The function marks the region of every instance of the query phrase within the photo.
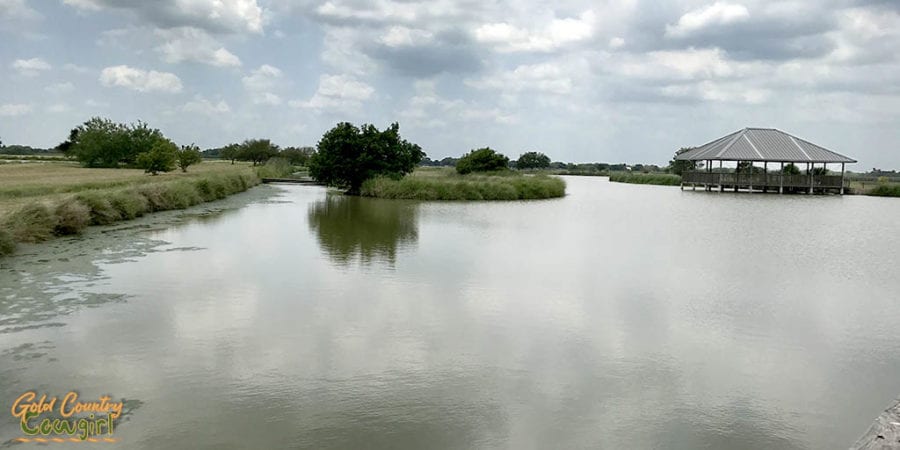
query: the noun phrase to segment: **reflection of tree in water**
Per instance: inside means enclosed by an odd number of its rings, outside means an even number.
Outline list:
[[[418,236],[417,227],[416,204],[403,201],[374,199],[337,195],[328,195],[325,199],[309,205],[309,227],[316,232],[320,246],[334,261],[345,265],[358,257],[360,262],[367,264],[377,260],[394,264],[398,250],[415,244]]]

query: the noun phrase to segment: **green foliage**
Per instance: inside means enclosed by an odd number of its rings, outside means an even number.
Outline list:
[[[278,155],[279,149],[277,145],[272,144],[270,140],[266,139],[257,139],[253,140],[246,140],[241,144],[237,153],[237,159],[245,161],[251,161],[254,166],[265,162],[270,158]]]
[[[526,152],[519,157],[516,163],[516,167],[521,170],[524,169],[544,169],[549,168],[551,161],[547,155],[539,152]]]
[[[609,177],[609,181],[614,182],[636,184],[664,185],[669,186],[677,186],[681,184],[681,176],[672,174],[651,174],[622,172],[612,172]]]
[[[785,165],[783,169],[782,168],[782,173],[786,175],[799,175],[801,174],[801,170],[794,164],[792,163],[788,163],[790,164]]]
[[[54,232],[57,235],[64,235],[77,234],[87,227],[91,219],[90,209],[84,204],[76,199],[67,199],[56,206],[55,213],[58,219]]]
[[[231,160],[231,163],[234,164],[235,160],[239,159],[241,148],[241,144],[230,144],[220,149],[219,154],[220,158],[228,160]]]
[[[565,195],[565,183],[561,178],[544,175],[529,176],[471,175],[462,176],[453,174],[449,175],[405,177],[399,180],[386,177],[377,177],[366,181],[362,186],[361,195],[365,196],[392,199],[443,200],[522,200],[561,197]]]
[[[674,158],[669,162],[668,171],[671,173],[680,176],[685,172],[688,171],[696,170],[697,161],[678,160]],[[693,147],[684,147],[676,151],[675,157],[683,153],[693,149]]]
[[[294,173],[295,169],[287,159],[280,157],[270,158],[262,167],[257,168],[257,175],[261,178],[284,178],[288,177]]]
[[[0,256],[10,255],[15,252],[16,243],[13,237],[10,232],[5,229],[0,229]]]
[[[812,174],[816,176],[824,176],[829,174],[829,171],[824,167],[816,167],[812,169]]]
[[[312,155],[309,161],[309,172],[313,179],[328,185],[344,188],[351,194],[358,194],[364,181],[377,176],[385,176],[399,178],[411,172],[425,155],[420,147],[405,140],[400,137],[398,124],[394,123],[383,131],[378,130],[374,125],[366,124],[358,127],[343,121],[324,134],[317,147],[317,152]]]
[[[488,172],[508,169],[509,159],[505,156],[488,147],[470,151],[459,160],[456,165],[456,169],[459,174],[466,174],[474,172]]]
[[[85,191],[63,200],[52,207],[37,203],[30,204],[9,214],[0,226],[0,256],[13,253],[16,242],[41,242],[57,235],[77,234],[88,225],[103,225],[138,217],[148,212],[187,208],[205,201],[220,199],[258,184],[259,179],[252,175],[244,174],[234,174],[220,175],[216,174],[200,178],[152,183],[133,188],[111,190],[105,189]]]
[[[187,172],[187,168],[192,165],[202,162],[202,156],[199,149],[200,148],[192,144],[188,146],[182,146],[180,150],[177,151],[176,156],[177,165],[182,169],[182,172]]]
[[[59,148],[68,155],[72,155],[87,167],[118,167],[123,164],[132,165],[136,163],[140,154],[149,152],[159,143],[166,140],[159,130],[150,128],[146,123],[140,122],[130,125],[115,123],[107,119],[95,117],[70,132],[69,140],[62,144]]]
[[[879,184],[873,189],[868,192],[867,195],[875,196],[890,197],[900,197],[900,183],[879,182]]]
[[[44,241],[52,237],[58,222],[58,220],[52,210],[43,204],[36,203],[27,205],[9,215],[6,219],[3,228],[7,229],[15,242],[34,243]]]
[[[288,160],[289,163],[294,166],[307,166],[311,157],[315,152],[314,147],[303,147],[299,148],[289,147],[280,152],[279,156]]]
[[[167,140],[163,140],[156,143],[151,150],[140,154],[137,159],[137,165],[148,173],[156,175],[160,172],[168,172],[174,169],[178,152],[178,147],[172,142]]]

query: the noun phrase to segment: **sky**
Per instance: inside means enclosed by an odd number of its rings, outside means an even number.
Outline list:
[[[177,142],[209,148],[253,138],[268,138],[283,146],[312,145],[337,122],[372,123],[381,128],[399,121],[401,134],[436,160],[488,145],[514,158],[526,151],[541,151],[558,161],[665,164],[679,147],[697,146],[745,127],[774,127],[861,161],[853,170],[900,169],[900,1],[896,0],[674,0],[670,1],[418,0],[0,0],[0,138],[4,143],[49,147],[65,140],[70,129],[96,115],[122,122],[145,121]]]

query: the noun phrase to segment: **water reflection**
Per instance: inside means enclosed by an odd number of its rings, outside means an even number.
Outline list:
[[[314,231],[322,250],[335,262],[345,266],[358,259],[361,264],[367,265],[373,262],[385,262],[393,266],[399,251],[413,248],[418,240],[417,204],[412,202],[372,199],[339,195],[327,195],[324,199],[310,204],[308,218],[310,229]]]

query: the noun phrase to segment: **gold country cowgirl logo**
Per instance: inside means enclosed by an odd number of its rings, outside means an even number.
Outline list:
[[[109,396],[102,396],[95,400],[81,400],[77,392],[71,391],[61,397],[50,397],[46,394],[39,395],[33,391],[28,391],[17,398],[11,408],[11,415],[19,421],[22,433],[26,436],[15,439],[20,442],[36,442],[41,443],[70,441],[75,442],[117,442],[113,435],[116,420],[122,415],[123,402],[113,402]]]

